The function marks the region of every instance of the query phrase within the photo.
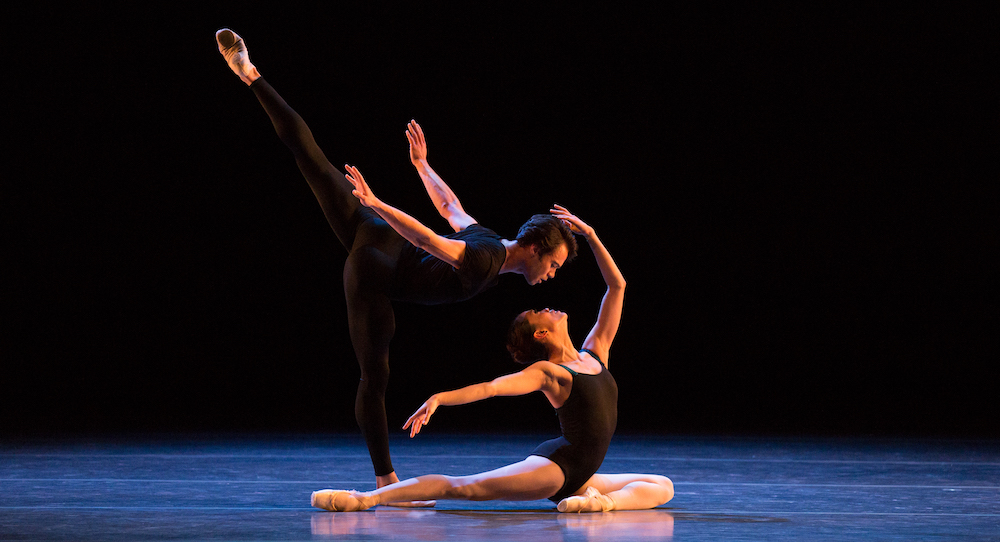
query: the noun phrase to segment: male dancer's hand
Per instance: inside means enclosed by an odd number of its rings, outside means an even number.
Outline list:
[[[427,149],[424,135],[420,126],[415,120],[411,120],[407,126],[406,136],[409,142],[410,154],[411,161],[415,166],[422,161],[426,161],[427,157]]]
[[[347,172],[345,176],[350,183],[355,187],[352,194],[359,199],[360,203],[366,207],[375,208],[381,206],[382,202],[374,195],[358,169],[356,167],[344,164]]]

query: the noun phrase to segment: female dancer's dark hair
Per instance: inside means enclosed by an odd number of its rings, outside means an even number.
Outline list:
[[[535,340],[533,336],[535,329],[533,325],[526,319],[524,313],[516,317],[512,322],[508,331],[506,347],[515,362],[522,364],[528,364],[540,360],[546,359],[548,353],[543,345]]]

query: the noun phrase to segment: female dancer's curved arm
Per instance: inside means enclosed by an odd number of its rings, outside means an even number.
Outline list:
[[[459,200],[451,189],[427,162],[427,150],[425,138],[421,128],[415,120],[411,120],[408,124],[406,134],[409,144],[411,162],[420,176],[426,190],[440,215],[447,220],[455,232],[463,230],[470,225],[478,221],[466,213]]]
[[[427,424],[439,406],[453,406],[466,404],[498,396],[515,396],[524,395],[537,391],[543,391],[548,397],[557,396],[565,371],[557,372],[555,364],[547,361],[539,361],[519,372],[499,377],[491,381],[468,386],[455,390],[434,394],[406,421],[402,428],[409,428],[411,438],[418,434],[423,426]]]
[[[497,396],[509,396],[524,395],[541,390],[555,407],[560,406],[566,395],[566,372],[550,361],[538,361],[518,373],[503,376],[488,382],[467,386],[463,388],[433,395],[402,425],[404,430],[409,428],[411,438],[418,434],[439,406],[454,406],[470,403]],[[586,237],[594,253],[597,264],[608,287],[602,301],[597,321],[585,340],[583,347],[591,351],[607,363],[609,349],[619,327],[624,299],[625,280],[610,254],[598,238],[594,229],[575,216],[564,207],[557,204],[550,212],[567,223],[573,232]]]
[[[396,231],[415,246],[427,252],[457,269],[464,259],[466,245],[465,241],[452,239],[439,235],[410,215],[383,202],[374,195],[358,169],[353,166],[345,165],[346,177],[354,186],[353,194],[357,197],[361,204],[372,209],[381,217]]]
[[[584,236],[588,242],[607,286],[607,290],[602,300],[598,318],[594,326],[583,343],[583,348],[594,352],[609,367],[609,349],[618,330],[621,319],[626,283],[622,274],[608,251],[596,234],[594,229],[569,212],[566,208],[557,204],[550,212],[565,221],[574,233]]]

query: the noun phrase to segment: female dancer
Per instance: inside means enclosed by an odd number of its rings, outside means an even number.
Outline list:
[[[619,326],[624,298],[625,281],[609,253],[589,226],[560,205],[550,212],[568,223],[574,232],[584,236],[591,247],[607,287],[596,323],[579,350],[570,342],[567,314],[549,309],[521,313],[512,324],[508,337],[508,348],[516,362],[533,364],[523,370],[491,381],[431,396],[405,423],[412,437],[420,432],[439,406],[460,405],[496,396],[516,396],[540,390],[557,410],[563,435],[540,445],[523,461],[484,473],[466,476],[427,475],[392,484],[370,492],[323,490],[312,493],[312,506],[333,511],[359,511],[385,502],[431,499],[493,500],[530,500],[546,498],[558,503],[558,511],[569,512],[645,509],[661,505],[673,497],[673,483],[665,476],[637,474],[595,474],[607,451],[617,420],[617,386],[608,369],[609,349]],[[362,178],[353,176],[359,192],[367,191]]]
[[[535,215],[521,227],[515,240],[505,239],[481,225],[465,211],[457,197],[429,165],[423,130],[412,120],[407,129],[411,159],[439,213],[448,221],[455,233],[441,236],[403,212],[375,199],[362,206],[352,192],[355,186],[325,158],[304,121],[264,79],[250,60],[243,38],[227,28],[216,32],[217,46],[233,72],[252,90],[269,117],[281,141],[292,151],[298,166],[312,190],[330,226],[349,253],[344,267],[344,283],[352,344],[362,372],[355,403],[356,418],[369,449],[379,487],[399,480],[391,464],[385,406],[385,392],[389,376],[388,349],[396,327],[391,301],[407,301],[424,304],[450,303],[465,300],[496,284],[498,274],[519,273],[532,285],[553,277],[558,269],[575,255],[576,242],[571,231],[558,219],[550,215]]]

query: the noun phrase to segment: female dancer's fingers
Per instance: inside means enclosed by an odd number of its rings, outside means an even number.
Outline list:
[[[410,429],[410,434],[411,438],[417,434],[418,434],[423,425],[426,425],[430,415],[427,404],[425,403],[407,420],[403,427],[404,430],[408,428]]]
[[[419,433],[423,426],[427,422],[417,419],[412,425],[410,429],[410,434],[411,438],[415,436]]]
[[[577,229],[577,225],[574,221],[579,220],[573,215],[564,210],[554,208],[550,209],[550,213],[564,222],[568,227],[575,232]]]
[[[415,421],[418,416],[419,412],[411,415],[409,419],[405,422],[402,428],[404,430],[411,429],[411,437],[414,435],[413,430],[413,426],[418,425],[418,422]]]
[[[553,214],[563,219],[576,218],[568,209],[558,204],[554,204],[553,208],[549,210]]]
[[[589,226],[563,206],[558,204],[553,204],[553,208],[550,209],[550,213],[564,221],[574,233],[582,234],[586,234]]]

